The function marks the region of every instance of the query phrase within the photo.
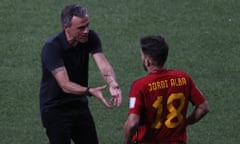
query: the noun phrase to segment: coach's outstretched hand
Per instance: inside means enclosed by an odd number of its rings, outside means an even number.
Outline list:
[[[120,88],[117,82],[114,81],[110,83],[109,88],[110,93],[112,97],[110,100],[110,104],[114,104],[112,105],[119,107],[121,105],[122,101],[122,93]]]
[[[105,90],[107,86],[106,85],[102,85],[104,86],[101,86],[93,88],[89,88],[89,91],[92,96],[94,96],[106,106],[107,108],[112,109],[112,107],[111,103],[107,102],[105,98],[104,99],[102,91]]]

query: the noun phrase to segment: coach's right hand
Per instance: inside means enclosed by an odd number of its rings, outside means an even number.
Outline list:
[[[93,88],[89,88],[89,93],[93,96],[94,96],[106,106],[107,108],[112,109],[112,105],[106,101],[106,100],[103,96],[103,95],[102,91],[106,89],[106,87],[108,86],[104,85],[102,86],[101,86]]]

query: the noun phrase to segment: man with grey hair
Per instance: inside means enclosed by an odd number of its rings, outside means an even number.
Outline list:
[[[89,28],[89,18],[87,9],[79,5],[73,4],[65,7],[62,11],[61,20],[63,31],[56,35],[48,39],[48,40],[43,47],[41,54],[42,72],[42,77],[40,91],[40,107],[42,122],[46,130],[47,135],[51,144],[70,144],[72,140],[76,144],[98,144],[98,140],[95,125],[88,106],[88,100],[87,96],[91,96],[95,97],[107,107],[110,109],[114,106],[121,106],[122,98],[121,90],[116,80],[115,73],[111,65],[103,54],[101,42],[96,32],[95,32]],[[107,87],[106,85],[95,87],[88,87],[88,74],[89,54],[91,54],[101,74],[108,85],[110,94],[112,96],[109,102],[103,97],[102,91]]]

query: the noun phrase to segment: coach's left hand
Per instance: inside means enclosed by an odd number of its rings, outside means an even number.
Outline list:
[[[110,83],[109,88],[110,93],[112,97],[110,100],[110,104],[114,104],[112,105],[119,107],[121,105],[122,101],[122,93],[120,88],[117,82],[115,81],[114,81]]]

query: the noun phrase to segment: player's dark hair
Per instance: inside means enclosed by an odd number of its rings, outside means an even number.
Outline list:
[[[87,9],[77,4],[71,4],[73,5],[68,5],[63,8],[61,15],[61,20],[62,26],[67,25],[67,26],[71,26],[72,23],[71,22],[73,16],[76,16],[82,18],[86,17],[88,14]]]
[[[156,35],[158,36],[147,36],[140,39],[142,40],[140,40],[142,52],[146,55],[147,55],[151,58],[155,65],[159,67],[163,67],[167,59],[168,55],[168,45],[165,40],[162,36]]]

